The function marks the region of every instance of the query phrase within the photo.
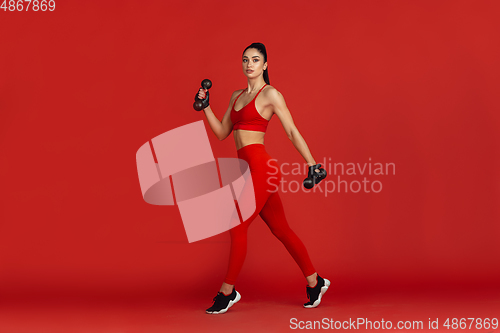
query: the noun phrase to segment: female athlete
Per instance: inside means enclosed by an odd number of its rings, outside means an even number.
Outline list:
[[[231,244],[228,270],[222,286],[213,300],[213,305],[205,311],[210,314],[223,314],[233,305],[241,299],[240,293],[235,290],[234,286],[245,259],[247,248],[247,229],[258,214],[268,226],[273,234],[282,242],[300,268],[307,281],[306,291],[309,301],[304,304],[304,308],[314,308],[320,304],[322,296],[328,289],[330,281],[319,276],[312,264],[305,246],[288,225],[278,191],[281,175],[277,162],[269,156],[264,145],[264,138],[268,123],[273,115],[277,116],[291,142],[309,165],[310,173],[319,171],[320,165],[316,163],[305,141],[295,125],[281,93],[271,85],[269,79],[266,47],[261,43],[253,43],[245,49],[242,58],[242,68],[248,83],[247,88],[238,90],[232,94],[228,108],[221,122],[215,115],[209,105],[203,109],[211,129],[219,140],[224,140],[233,132],[238,158],[245,160],[249,165],[256,198],[256,211],[250,218],[230,230]],[[197,98],[204,99],[207,91],[201,88]]]

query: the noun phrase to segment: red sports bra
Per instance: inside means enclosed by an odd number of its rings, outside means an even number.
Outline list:
[[[234,103],[231,112],[230,117],[233,124],[233,130],[237,130],[237,129],[257,131],[266,132],[267,126],[269,121],[260,115],[257,110],[255,104],[255,100],[262,90],[267,84],[265,84],[251,101],[240,110],[236,111],[234,108],[236,102],[244,90],[239,94]]]

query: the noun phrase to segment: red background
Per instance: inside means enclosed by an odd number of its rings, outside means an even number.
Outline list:
[[[174,297],[188,293],[199,295],[208,306],[224,277],[229,253],[228,232],[197,243],[188,244],[177,207],[149,205],[142,199],[135,162],[135,151],[151,138],[182,125],[204,119],[215,157],[237,157],[232,135],[221,143],[213,134],[203,114],[192,110],[193,97],[203,77],[212,79],[211,104],[220,120],[226,110],[232,92],[247,85],[241,69],[241,51],[252,42],[261,41],[267,46],[270,82],[283,94],[297,126],[318,163],[325,158],[338,163],[395,163],[396,175],[368,176],[369,181],[380,180],[384,189],[379,193],[281,193],[289,223],[305,244],[319,273],[333,280],[336,292],[446,288],[489,288],[498,291],[500,276],[498,239],[500,235],[499,212],[499,83],[498,2],[492,1],[342,1],[255,1],[251,2],[221,1],[58,1],[55,12],[0,12],[0,106],[1,114],[0,129],[0,294],[13,299],[52,295],[74,295],[97,297],[128,295]],[[249,252],[237,285],[244,293],[259,292],[271,284],[302,295],[305,282],[296,263],[258,217],[249,230]],[[287,138],[277,117],[273,117],[266,135],[266,150],[281,163],[305,162]],[[304,175],[286,175],[283,180],[301,182]],[[359,176],[340,176],[347,181],[364,179]]]

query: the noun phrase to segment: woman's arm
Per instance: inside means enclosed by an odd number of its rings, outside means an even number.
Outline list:
[[[305,160],[309,166],[316,165],[316,163],[309,149],[307,144],[304,139],[295,125],[292,117],[290,112],[287,107],[284,99],[282,95],[278,90],[274,89],[270,89],[267,94],[274,108],[274,112],[280,120],[288,138],[290,139],[295,147]]]
[[[210,126],[215,135],[219,140],[223,140],[229,136],[232,131],[233,125],[231,121],[230,116],[231,110],[235,99],[237,95],[238,91],[235,91],[232,95],[230,101],[229,106],[221,121],[216,117],[212,110],[210,106],[209,106],[203,110]],[[200,88],[199,98],[202,99],[205,97],[205,92]]]

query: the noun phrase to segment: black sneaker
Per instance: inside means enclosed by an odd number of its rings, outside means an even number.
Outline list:
[[[330,281],[328,279],[324,279],[318,275],[317,275],[316,281],[317,280],[316,286],[312,288],[307,285],[306,287],[306,291],[309,302],[305,303],[304,306],[306,308],[313,308],[317,307],[320,303],[323,295],[328,289],[330,285]]]
[[[226,312],[227,310],[241,299],[241,295],[233,288],[231,295],[225,296],[220,290],[217,295],[213,298],[213,302],[214,302],[212,306],[206,310],[206,313],[211,314],[221,314]]]

